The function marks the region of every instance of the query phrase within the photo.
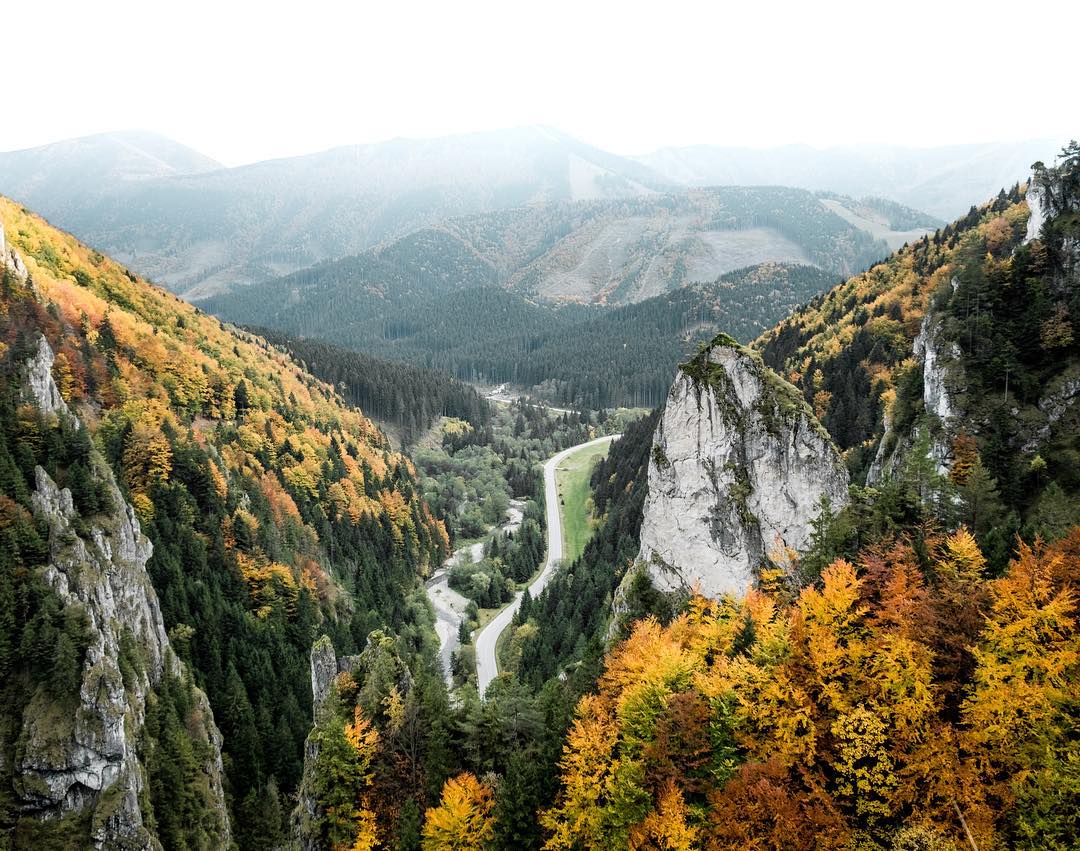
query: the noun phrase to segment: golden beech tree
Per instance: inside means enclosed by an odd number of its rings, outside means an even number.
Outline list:
[[[447,781],[443,788],[440,804],[426,812],[423,830],[423,851],[481,851],[494,836],[494,797],[491,788],[477,779],[473,774],[465,772]]]
[[[613,784],[617,732],[611,710],[600,696],[587,695],[579,702],[575,720],[569,732],[563,758],[560,764],[563,788],[555,807],[541,814],[541,822],[551,835],[546,847],[552,849],[568,849],[580,844],[586,847],[601,847],[606,826],[604,808],[608,802],[607,793]]]
[[[801,594],[796,607],[793,635],[797,646],[798,661],[804,666],[808,685],[817,701],[837,715],[852,709],[852,685],[862,674],[867,651],[864,639],[866,630],[862,622],[865,609],[860,604],[859,582],[853,564],[840,558],[822,572],[822,589],[807,588]]]
[[[891,810],[889,799],[898,783],[893,760],[889,753],[886,727],[882,719],[865,707],[861,706],[840,717],[832,726],[831,732],[836,742],[835,749],[836,755],[832,765],[836,777],[835,784],[838,798],[850,808],[856,824],[862,828],[869,828],[878,820],[889,815]]]

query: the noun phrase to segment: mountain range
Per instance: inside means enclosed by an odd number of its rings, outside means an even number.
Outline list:
[[[848,145],[821,149],[801,144],[758,149],[702,145],[664,148],[635,159],[674,183],[687,186],[740,185],[784,185],[816,190],[830,190],[856,196],[882,196],[924,211],[947,221],[966,213],[973,200],[987,197],[1027,176],[1034,161],[1049,160],[1064,140],[1037,140],[916,148],[886,145]]]
[[[573,203],[623,199],[654,203],[656,194],[684,194],[688,186],[779,185],[842,193],[855,198],[884,197],[946,219],[960,214],[971,201],[1024,178],[1033,159],[1049,158],[1055,147],[1038,142],[931,149],[872,148],[820,150],[796,147],[767,152],[706,147],[666,149],[638,159],[611,154],[547,127],[524,128],[422,140],[400,139],[227,168],[175,142],[147,133],[109,133],[0,155],[0,190],[143,274],[189,298],[203,298],[245,284],[265,281],[321,262],[352,255],[448,219],[515,209],[569,204],[569,222],[554,225],[563,237],[579,218],[592,218],[587,202],[580,213]],[[597,264],[611,263],[618,273],[626,247],[653,242],[659,264],[651,273],[660,277],[678,269],[681,256],[690,268],[704,263],[711,276],[755,262],[798,260],[795,249],[770,234],[749,233],[719,247],[697,237],[701,227],[676,215],[661,223],[632,214],[630,222],[595,224],[579,247],[550,271],[557,296],[578,298],[604,288],[593,282]],[[848,221],[894,248],[901,244],[861,216]],[[646,274],[637,298],[657,293]],[[710,256],[736,254],[724,269]]]

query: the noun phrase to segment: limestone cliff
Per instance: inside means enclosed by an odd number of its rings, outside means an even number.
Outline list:
[[[48,559],[41,576],[65,608],[84,615],[88,640],[77,697],[69,707],[40,689],[23,712],[21,742],[13,773],[13,785],[22,814],[51,822],[69,815],[91,813],[86,848],[160,849],[146,812],[146,772],[142,757],[142,730],[149,702],[156,700],[155,690],[165,677],[183,678],[183,665],[172,650],[146,566],[153,549],[103,458],[94,450],[91,455],[91,477],[107,493],[106,508],[92,517],[79,516],[70,489],[59,487],[45,470],[37,466],[31,500],[38,519],[48,530]],[[200,753],[207,754],[196,784],[215,823],[206,827],[217,848],[230,847],[230,829],[222,784],[221,739],[204,693],[193,688],[194,709],[187,720],[187,734]],[[35,353],[25,365],[22,396],[50,418],[75,420],[52,378],[53,352],[42,336]]]
[[[939,476],[947,476],[952,464],[951,441],[955,434],[960,417],[956,395],[964,386],[962,351],[956,342],[946,339],[943,317],[932,307],[924,316],[912,348],[913,355],[919,364],[922,380],[922,407],[926,416],[918,419],[909,427],[900,431],[895,428],[888,413],[884,417],[884,430],[873,461],[867,473],[867,484],[873,486],[898,473],[916,445],[925,444],[925,452]],[[955,279],[952,286],[955,291]]]
[[[305,742],[303,775],[296,808],[293,813],[293,824],[294,838],[301,851],[319,851],[323,847],[317,835],[316,825],[323,815],[314,791],[316,766],[320,751],[318,728],[324,705],[334,686],[334,681],[340,673],[353,671],[360,663],[360,657],[355,655],[338,656],[329,637],[324,635],[312,645],[310,657],[313,704],[313,730]]]
[[[824,497],[836,509],[847,504],[848,475],[839,453],[796,389],[769,371],[757,356],[722,334],[696,358],[680,367],[655,434],[648,474],[648,488],[640,539],[640,555],[656,588],[667,591],[696,587],[705,595],[743,594],[754,584],[759,566],[775,545],[804,549]]]

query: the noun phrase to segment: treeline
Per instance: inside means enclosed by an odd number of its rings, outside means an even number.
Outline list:
[[[473,388],[444,373],[373,357],[315,339],[299,338],[264,329],[252,330],[289,353],[309,372],[333,386],[348,403],[360,408],[366,415],[395,426],[399,429],[404,443],[408,445],[429,428],[437,417],[444,416],[464,420],[477,429],[483,429],[490,418],[490,406]]]
[[[654,407],[663,402],[678,363],[701,341],[723,330],[747,342],[836,281],[833,275],[811,266],[769,263],[732,272],[711,283],[695,284],[631,305],[616,308],[550,307],[535,304],[502,289],[472,288],[442,296],[426,297],[398,310],[384,305],[385,314],[342,325],[312,326],[295,313],[287,321],[312,334],[390,360],[405,362],[427,369],[447,371],[462,381],[508,383],[526,388],[557,405],[592,409],[617,406]],[[326,363],[348,361],[323,345],[308,364],[317,375],[330,381],[343,367],[327,370]],[[391,410],[397,405],[396,388],[389,384],[385,387]],[[396,375],[391,368],[372,363],[373,375]],[[297,347],[317,344],[279,336]]]

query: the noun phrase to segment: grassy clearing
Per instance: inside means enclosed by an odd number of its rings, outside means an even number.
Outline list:
[[[556,469],[556,485],[560,501],[560,510],[562,515],[564,560],[568,563],[574,561],[582,552],[593,530],[591,521],[592,507],[589,479],[595,463],[609,451],[610,442],[586,447],[567,457]]]

